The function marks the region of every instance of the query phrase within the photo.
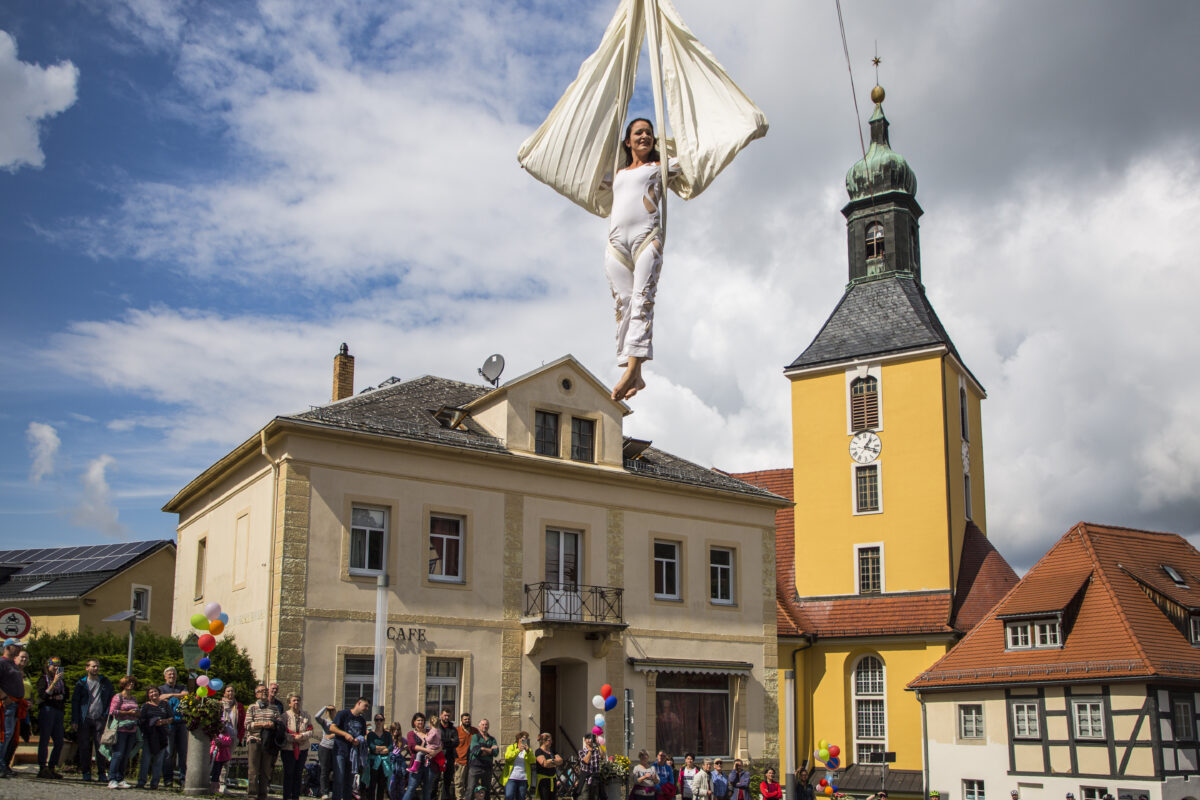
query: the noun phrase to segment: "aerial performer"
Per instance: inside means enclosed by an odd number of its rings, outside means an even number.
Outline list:
[[[652,338],[654,301],[663,258],[667,218],[665,186],[686,200],[698,196],[749,142],[766,135],[768,120],[685,25],[670,0],[622,0],[597,49],[581,66],[578,75],[541,125],[521,146],[517,160],[529,173],[595,215],[609,218],[609,236],[603,262],[616,304],[618,365],[625,370],[611,393],[614,400],[628,399],[645,387],[641,365],[653,357]],[[622,123],[632,96],[643,37],[648,37],[655,120],[630,120],[622,135]],[[664,132],[664,98],[673,138],[656,139],[655,131]]]

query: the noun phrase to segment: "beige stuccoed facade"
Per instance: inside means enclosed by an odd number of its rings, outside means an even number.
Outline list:
[[[174,631],[185,634],[191,614],[216,600],[230,616],[228,631],[249,651],[257,672],[303,694],[305,708],[343,704],[374,687],[377,586],[386,580],[386,641],[380,687],[387,716],[407,723],[412,711],[445,706],[491,720],[500,741],[511,741],[518,730],[549,731],[568,752],[594,724],[593,696],[609,683],[620,703],[605,715],[609,752],[625,752],[625,713],[632,713],[632,748],[709,749],[711,754],[777,760],[774,512],[785,503],[773,495],[650,448],[637,456],[622,428],[628,407],[616,402],[589,372],[568,356],[494,390],[435,378],[394,383],[293,417],[280,417],[189,484],[164,509],[180,515]]]

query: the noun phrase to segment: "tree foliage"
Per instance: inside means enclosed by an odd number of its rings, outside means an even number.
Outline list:
[[[100,664],[100,671],[115,684],[126,674],[128,636],[107,631],[97,632],[87,629],[73,633],[42,634],[35,629],[26,642],[32,668],[40,671],[51,656],[58,656],[62,660],[68,691],[85,673],[86,662],[94,657]],[[161,685],[165,668],[174,666],[193,689],[194,677],[202,671],[184,669],[182,640],[144,628],[137,631],[134,645],[133,674],[137,681],[139,700],[144,700],[146,687]],[[224,635],[209,655],[212,663],[207,675],[220,678],[228,685],[234,686],[238,699],[243,702],[253,701],[256,680],[247,651],[238,647],[232,635]]]

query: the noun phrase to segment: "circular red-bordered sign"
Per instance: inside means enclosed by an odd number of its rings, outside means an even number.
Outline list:
[[[32,623],[30,615],[21,608],[10,607],[0,610],[0,636],[7,638],[15,638],[20,639],[30,632]]]

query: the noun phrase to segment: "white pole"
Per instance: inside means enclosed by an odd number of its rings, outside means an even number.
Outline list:
[[[376,603],[376,612],[373,673],[374,673],[372,704],[376,713],[386,713],[384,707],[384,688],[383,684],[385,655],[388,599],[387,595],[388,585],[388,579],[386,572],[377,576]]]

